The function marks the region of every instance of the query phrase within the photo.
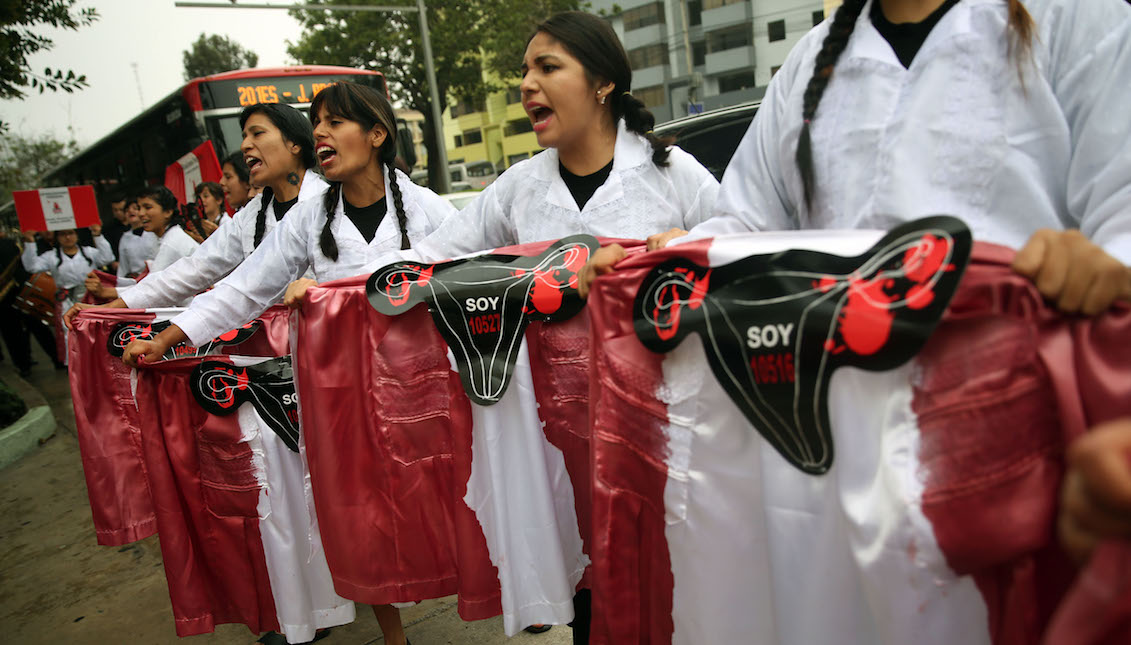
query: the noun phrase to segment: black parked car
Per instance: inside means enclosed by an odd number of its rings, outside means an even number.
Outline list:
[[[695,156],[720,181],[724,171],[742,138],[745,134],[760,104],[759,100],[710,111],[706,113],[673,120],[655,127],[654,131],[657,136],[676,136],[676,145]]]

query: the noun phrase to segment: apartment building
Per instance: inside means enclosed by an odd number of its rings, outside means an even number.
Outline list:
[[[633,94],[645,102],[660,122],[761,97],[767,84],[797,41],[839,3],[822,0],[617,0],[593,0],[591,10],[608,18],[622,40],[633,68]]]
[[[522,106],[520,90],[516,87],[503,92],[496,92],[474,100],[464,99],[452,102],[444,114],[444,129],[449,163],[457,163],[484,160],[492,162],[499,171],[540,151],[532,126]]]

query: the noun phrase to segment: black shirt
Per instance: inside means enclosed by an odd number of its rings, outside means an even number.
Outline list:
[[[870,18],[876,29],[889,44],[904,67],[908,68],[929,34],[941,19],[951,8],[957,4],[958,0],[948,0],[921,22],[894,24],[884,17],[880,0],[875,0],[871,6]]]
[[[280,221],[289,209],[297,203],[298,197],[298,196],[288,201],[282,202],[274,199],[273,210],[275,215],[276,221]]]
[[[578,206],[579,210],[583,209],[585,205],[599,187],[604,184],[610,175],[613,164],[612,160],[600,170],[588,175],[579,176],[572,173],[559,161],[560,174]]]
[[[385,196],[369,206],[361,207],[355,207],[343,198],[343,205],[345,214],[353,223],[367,243],[372,242],[376,232],[387,211],[387,201]]]

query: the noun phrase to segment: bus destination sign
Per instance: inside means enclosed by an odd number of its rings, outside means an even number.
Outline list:
[[[317,93],[336,82],[346,80],[380,86],[381,76],[352,75],[351,76],[331,77],[324,76],[314,77],[307,76],[259,78],[205,82],[200,87],[202,102],[204,109],[234,107],[244,107],[261,103],[274,103],[305,104],[311,102]]]

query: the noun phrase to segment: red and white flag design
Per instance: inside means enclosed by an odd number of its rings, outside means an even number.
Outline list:
[[[134,398],[136,372],[111,353],[110,346],[118,343],[118,356],[132,333],[143,333],[145,326],[166,321],[180,311],[175,309],[137,310],[111,309],[90,309],[76,316],[68,347],[69,372],[77,434],[97,541],[104,545],[122,545],[147,537],[156,531],[153,503],[141,448],[141,421]],[[216,352],[277,357],[289,351],[288,312],[283,306],[268,310],[258,319],[263,325],[243,343],[229,345],[217,344]],[[133,331],[122,329],[125,323],[138,323]],[[121,332],[118,342],[113,339],[116,332]]]
[[[73,187],[56,187],[12,192],[21,230],[28,232],[35,231],[49,231],[80,228],[101,224],[93,186],[77,186]]]
[[[356,617],[353,603],[335,594],[310,501],[303,460],[293,446],[297,417],[289,358],[266,359],[230,356],[163,360],[138,370],[136,400],[142,423],[142,447],[151,491],[177,633],[186,636],[211,632],[218,623],[243,623],[255,632],[279,630],[293,643],[313,641],[317,629],[350,623]]]
[[[196,187],[200,184],[206,182],[218,182],[222,175],[221,167],[212,142],[209,140],[200,145],[191,152],[183,156],[166,169],[164,183],[173,193],[181,204],[193,201]]]
[[[334,586],[344,597],[379,604],[459,593],[463,618],[483,618],[511,608],[558,602],[564,581],[539,575],[543,565],[572,585],[577,562],[593,561],[581,585],[593,588],[592,643],[738,642],[771,645],[819,643],[1037,644],[1075,573],[1052,539],[1065,444],[1088,427],[1127,412],[1131,389],[1131,309],[1122,305],[1095,319],[1066,318],[1047,306],[1032,284],[1009,269],[1013,251],[979,243],[941,322],[917,356],[901,366],[874,372],[846,365],[830,376],[827,400],[834,457],[821,475],[805,472],[775,449],[720,385],[699,333],[663,354],[647,350],[637,335],[633,300],[655,266],[678,257],[714,269],[746,257],[802,248],[847,257],[867,250],[882,234],[866,232],[808,232],[727,237],[633,255],[596,283],[585,312],[562,323],[531,323],[511,386],[521,400],[472,410],[443,340],[423,306],[391,318],[372,309],[361,277],[313,287],[293,324],[294,366],[301,408],[312,489]],[[1125,616],[1083,591],[1060,624],[1113,624]],[[758,337],[740,329],[743,341],[770,344],[791,333],[788,320],[766,320]],[[245,588],[246,618],[253,621],[255,591]],[[508,630],[529,617],[519,611],[508,618]],[[542,478],[515,495],[515,482]],[[353,338],[324,334],[329,323]],[[1072,643],[1052,633],[1049,645]]]
[[[1030,282],[1009,270],[1012,250],[979,244],[942,322],[913,361],[881,372],[845,367],[832,374],[827,400],[836,457],[825,474],[809,474],[786,460],[740,410],[714,375],[700,331],[664,355],[651,352],[638,341],[632,302],[651,269],[679,256],[714,269],[748,256],[801,248],[848,256],[864,251],[881,236],[864,232],[814,232],[740,236],[699,241],[631,257],[596,283],[588,302],[595,360],[591,364],[592,418],[594,643],[746,643],[776,645],[823,643],[980,643],[998,645],[1037,644],[1073,573],[1052,537],[1065,444],[1089,425],[1126,413],[1131,390],[1131,310],[1123,306],[1098,319],[1069,319],[1049,308]]]

